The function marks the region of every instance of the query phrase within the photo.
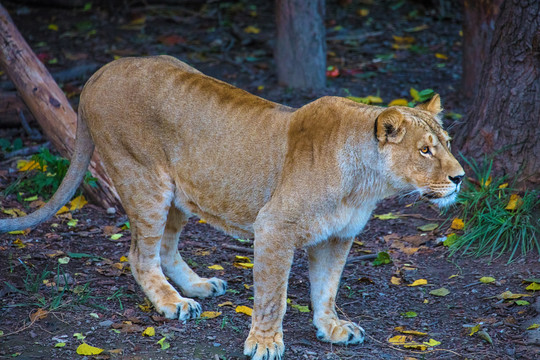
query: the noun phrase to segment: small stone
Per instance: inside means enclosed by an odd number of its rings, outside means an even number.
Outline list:
[[[116,213],[116,209],[114,207],[110,207],[106,209],[107,213],[107,214],[111,214],[111,215]]]
[[[214,343],[213,344],[214,347],[218,347],[222,345],[221,344],[216,342]]]
[[[100,321],[99,326],[106,327],[110,327],[113,323],[114,322],[110,320],[106,320],[101,322]]]

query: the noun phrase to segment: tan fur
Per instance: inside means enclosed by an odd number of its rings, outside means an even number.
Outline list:
[[[442,203],[451,203],[460,187],[448,178],[462,176],[464,171],[449,151],[446,134],[437,118],[440,108],[439,96],[419,108],[393,107],[388,109],[358,104],[344,98],[324,97],[297,110],[270,102],[207,76],[171,57],[161,56],[146,58],[124,58],[103,67],[87,83],[81,95],[79,116],[86,124],[132,224],[131,266],[135,278],[158,311],[170,318],[188,319],[200,315],[200,305],[188,298],[223,294],[226,288],[224,280],[199,278],[185,263],[178,252],[178,235],[190,215],[195,214],[231,235],[255,238],[254,282],[255,296],[251,330],[245,344],[245,353],[256,359],[278,359],[284,351],[282,321],[286,308],[287,281],[295,248],[307,247],[310,261],[311,293],[315,325],[321,340],[339,344],[354,344],[364,340],[364,330],[356,324],[338,319],[335,309],[335,299],[341,274],[353,238],[361,231],[379,200],[399,192],[418,191]],[[166,280],[165,275],[175,282],[186,297],[182,297]],[[423,155],[420,149],[428,145],[433,154]]]

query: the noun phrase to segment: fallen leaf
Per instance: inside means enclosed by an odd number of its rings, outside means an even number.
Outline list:
[[[148,327],[142,332],[142,336],[146,336],[150,337],[155,336],[155,328],[153,327]]]
[[[2,208],[2,212],[13,217],[26,216],[27,214],[23,211],[16,208],[6,209]]]
[[[520,306],[525,306],[530,305],[530,302],[523,300],[516,300],[515,303]]]
[[[78,340],[83,340],[87,337],[85,336],[81,333],[74,333],[73,336],[74,337]]]
[[[416,335],[420,336],[424,336],[428,335],[428,333],[412,330],[405,330],[403,326],[399,326],[394,328],[395,330],[400,332],[404,334]]]
[[[82,344],[78,346],[76,350],[77,354],[82,355],[97,355],[103,352],[104,351],[103,349],[91,346],[85,343],[82,343]]]
[[[71,219],[71,220],[67,222],[68,227],[75,227],[77,225],[78,221],[78,219]]]
[[[214,265],[208,266],[209,269],[218,270],[224,270],[224,268],[220,265],[216,265],[218,264]]]
[[[452,233],[448,235],[447,235],[446,239],[443,241],[443,245],[448,247],[453,245],[459,238],[458,234]]]
[[[518,299],[522,297],[529,297],[532,295],[524,294],[514,294],[510,291],[506,291],[496,296],[499,299],[503,300],[514,299]]]
[[[120,239],[123,235],[124,234],[116,233],[118,234],[114,234],[110,236],[111,240],[116,240]]]
[[[17,163],[17,168],[19,172],[23,172],[33,170],[40,170],[44,172],[48,169],[46,165],[41,166],[38,161],[30,160],[19,160]]]
[[[23,199],[25,201],[29,202],[38,200],[38,196],[36,195],[34,195],[34,196]]]
[[[436,296],[443,297],[449,294],[450,292],[449,290],[443,287],[442,288],[436,289],[429,292],[429,294]]]
[[[409,311],[407,312],[401,313],[401,316],[408,318],[410,318],[417,317],[417,313],[413,311]]]
[[[291,307],[296,309],[300,312],[310,312],[309,307],[306,305],[291,304]]]
[[[246,26],[248,27],[244,28],[244,32],[250,34],[256,34],[260,33],[260,29],[258,27],[254,26]]]
[[[414,101],[421,102],[421,100],[418,91],[414,88],[411,87],[410,90],[410,94]]]
[[[508,187],[508,183],[504,183],[498,186],[500,187],[497,188],[501,189],[504,189]]]
[[[218,307],[229,306],[234,306],[234,305],[231,301],[228,301],[221,303],[217,305]]]
[[[510,199],[506,207],[504,208],[507,210],[515,210],[520,207],[523,203],[523,202],[522,198],[518,195],[516,194],[512,194],[510,197]]]
[[[427,342],[424,342],[422,343],[430,347],[434,347],[439,345],[442,343],[433,339],[431,339]]]
[[[19,238],[17,238],[17,239],[13,241],[13,243],[17,248],[21,249],[26,247],[27,245],[23,243],[21,239]]]
[[[432,231],[438,228],[439,225],[435,223],[430,223],[428,224],[427,224],[417,227],[420,230],[426,232]]]
[[[487,284],[495,282],[496,279],[492,277],[482,277],[478,280],[481,282],[485,284]]]
[[[38,320],[46,318],[49,312],[49,311],[39,308],[37,310],[29,315],[31,321],[34,322]]]
[[[481,326],[482,325],[478,324],[474,326],[470,329],[469,336],[471,336],[478,332],[481,328]]]
[[[391,279],[391,283],[394,285],[400,285],[402,280],[401,279],[401,278],[394,276],[392,276]]]
[[[380,215],[374,214],[373,217],[382,220],[384,220],[397,219],[401,217],[398,215],[394,215],[394,214],[390,212],[391,213],[382,214]]]
[[[240,268],[244,268],[249,269],[253,268],[254,264],[252,263],[235,263],[237,262],[233,263],[234,266]]]
[[[440,53],[435,53],[435,57],[439,59],[446,60],[448,59],[448,56],[444,54]]]
[[[88,202],[83,195],[80,195],[71,200],[70,205],[71,203],[70,210],[71,211],[73,211],[81,209],[82,207],[88,203]]]
[[[198,222],[198,223],[205,224],[207,223],[206,220],[202,219],[201,218]]]
[[[396,43],[401,44],[411,44],[415,42],[415,41],[414,37],[410,36],[406,36],[402,37],[393,35],[393,38]]]
[[[455,277],[459,277],[461,275],[458,274],[454,274],[449,277],[447,278],[450,279],[451,279]]]
[[[55,345],[55,347],[59,348],[64,347],[65,347],[66,343],[64,342],[57,342]]]
[[[405,348],[409,348],[417,350],[425,351],[427,348],[427,346],[426,345],[415,342],[404,343],[403,346]]]
[[[60,258],[58,260],[59,265],[60,264],[68,264],[70,260],[70,257],[68,256]]]
[[[393,337],[389,339],[388,338],[388,342],[392,343],[393,344],[398,344],[396,345],[402,344],[406,342],[406,336],[402,335],[397,335]]]
[[[62,206],[55,215],[59,215],[64,213],[69,212],[69,208],[66,206]]]
[[[55,31],[58,31],[59,30],[58,25],[54,24],[49,24],[48,27],[48,29]]]
[[[89,314],[92,318],[93,317],[97,319],[99,319],[99,315],[95,313],[91,313]]]
[[[13,235],[26,235],[29,231],[29,229],[25,230],[17,230],[8,232],[8,234]]]
[[[212,319],[217,317],[221,315],[222,314],[221,312],[209,311],[203,311],[200,316],[201,318]]]
[[[170,343],[166,341],[165,342],[166,338],[167,337],[163,337],[163,338],[156,342],[161,346],[161,350],[165,350],[169,348],[170,347]]]
[[[527,326],[527,330],[533,330],[539,328],[540,328],[540,324],[534,323],[528,327]]]
[[[464,223],[462,219],[458,218],[454,218],[451,225],[451,228],[457,230],[462,230],[464,227]]]
[[[392,106],[408,106],[408,101],[406,99],[400,98],[399,99],[395,99],[391,101],[388,105],[389,107]]]
[[[535,282],[532,282],[531,284],[526,287],[526,290],[532,291],[536,291],[540,290],[540,284]]]
[[[119,260],[121,262],[127,262],[130,260],[125,256],[121,256]]]
[[[478,336],[490,344],[493,344],[492,338],[490,336],[485,330],[480,330],[479,332],[478,330],[477,336]]]
[[[425,279],[420,279],[416,280],[412,283],[407,285],[411,287],[424,285],[428,284],[428,281]]]
[[[492,177],[490,176],[486,179],[481,178],[480,181],[480,185],[483,187],[487,187],[491,184],[492,180]]]
[[[238,313],[243,313],[249,316],[252,316],[252,309],[246,306],[242,306],[237,306],[235,310]]]

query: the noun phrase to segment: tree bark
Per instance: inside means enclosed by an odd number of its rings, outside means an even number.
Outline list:
[[[277,40],[275,50],[275,58],[279,83],[293,88],[310,89],[320,89],[326,86],[326,46],[324,22],[325,10],[325,0],[276,0],[276,10]]]
[[[2,5],[0,5],[0,65],[6,72],[16,87],[24,101],[42,128],[45,135],[62,156],[70,158],[73,151],[76,130],[77,116],[65,96],[41,61],[36,56],[17,29],[8,13]],[[92,175],[98,179],[99,184],[96,189],[89,186],[83,186],[86,192],[92,200],[106,208],[111,207],[120,208],[117,194],[110,180],[107,175],[96,151],[95,151],[91,162],[90,169]]]
[[[540,2],[536,0],[505,0],[501,6],[492,37],[480,76],[479,85],[471,108],[467,115],[468,120],[461,129],[457,141],[464,153],[472,157],[478,158],[486,154],[498,153],[494,163],[496,172],[508,174],[511,178],[517,174],[519,183],[525,187],[540,185],[540,28]]]
[[[479,83],[482,66],[487,58],[492,37],[495,27],[495,22],[500,12],[500,6],[504,0],[465,0],[464,5],[463,38],[463,60],[462,93],[468,98],[472,98],[475,94]]]

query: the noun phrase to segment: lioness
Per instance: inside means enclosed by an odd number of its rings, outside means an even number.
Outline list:
[[[295,248],[304,247],[308,250],[313,313],[318,339],[337,344],[354,344],[364,341],[364,331],[359,325],[337,318],[335,299],[341,274],[353,239],[363,228],[379,200],[399,192],[417,191],[439,205],[452,204],[460,187],[463,169],[450,152],[448,134],[443,130],[439,116],[441,109],[439,95],[414,108],[366,106],[340,97],[324,97],[297,109],[270,102],[203,74],[173,57],[158,56],[143,58],[124,58],[106,65],[90,78],[81,94],[75,152],[68,172],[59,190],[45,206],[27,217],[0,221],[0,231],[7,231],[32,227],[50,217],[71,198],[84,175],[96,144],[133,227],[129,259],[133,275],[157,310],[168,318],[188,319],[200,316],[201,306],[190,297],[201,298],[224,294],[227,283],[217,278],[201,278],[190,269],[178,252],[179,234],[191,215],[195,214],[221,230],[238,237],[254,237],[255,250],[253,271],[255,291],[251,329],[243,352],[255,359],[279,359],[284,351],[282,321],[286,308],[287,281]],[[185,297],[178,293],[165,276],[176,284]]]

